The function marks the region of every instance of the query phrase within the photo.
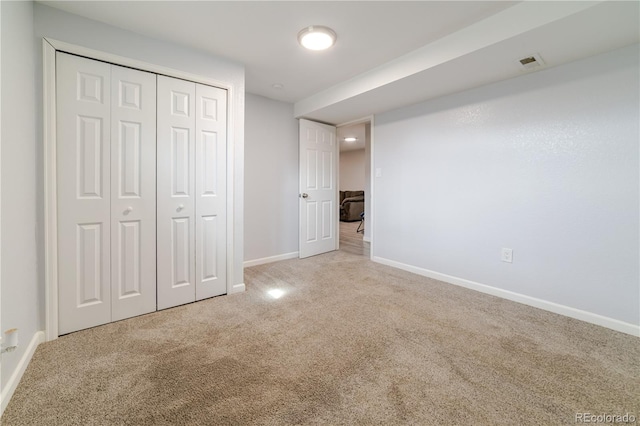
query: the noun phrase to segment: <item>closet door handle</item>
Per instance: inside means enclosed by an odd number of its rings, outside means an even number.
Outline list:
[[[132,212],[133,210],[134,209],[130,206],[126,208],[124,212],[124,214],[128,214]]]
[[[182,211],[184,208],[185,207],[184,204],[180,204],[179,206],[178,204],[177,211]]]

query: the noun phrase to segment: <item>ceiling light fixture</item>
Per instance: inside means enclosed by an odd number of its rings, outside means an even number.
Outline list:
[[[310,26],[301,30],[298,34],[298,42],[304,47],[311,50],[324,50],[329,48],[334,45],[337,38],[336,33],[330,28],[323,26]]]
[[[346,142],[354,142],[358,140],[356,137],[345,137],[344,140]]]

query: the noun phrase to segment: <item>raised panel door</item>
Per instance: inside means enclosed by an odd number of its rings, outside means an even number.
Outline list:
[[[157,89],[157,305],[159,310],[191,302],[196,300],[195,244],[196,198],[195,177],[196,145],[196,84],[164,76],[157,76]]]
[[[118,320],[154,311],[156,307],[156,74],[149,73],[112,65],[111,76],[111,273],[112,322]]]
[[[58,260],[59,335],[106,323],[111,320],[110,259],[110,205],[111,199],[110,176],[110,134],[111,68],[108,64],[57,52],[56,86],[57,90],[57,152]]]
[[[226,293],[226,200],[227,94],[225,90],[117,66],[58,52],[57,78],[58,144],[57,160],[59,271],[59,335],[101,324]]]
[[[299,216],[300,222],[299,245],[299,257],[303,258],[323,253],[337,249],[337,188],[336,184],[337,174],[336,161],[337,153],[336,132],[335,127],[302,119],[299,122],[299,149],[300,197]]]
[[[226,293],[226,159],[227,127],[226,106],[227,90],[196,84],[196,113],[195,118],[196,142],[195,146],[196,154],[195,172],[196,218],[195,228],[196,238],[196,301]]]

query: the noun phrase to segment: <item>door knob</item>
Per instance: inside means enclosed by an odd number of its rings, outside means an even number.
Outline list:
[[[305,199],[309,197],[310,196],[306,193],[302,193],[301,196],[301,197]]]
[[[177,207],[177,211],[179,211],[183,210],[185,206],[183,205],[185,204],[181,204]]]
[[[130,206],[126,208],[124,212],[124,214],[128,214],[132,212],[133,210],[134,209]]]

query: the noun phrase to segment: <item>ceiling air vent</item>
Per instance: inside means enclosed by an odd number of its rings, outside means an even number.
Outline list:
[[[544,65],[544,62],[538,53],[525,57],[518,60],[518,63],[521,68],[526,71],[532,70],[540,67]]]

